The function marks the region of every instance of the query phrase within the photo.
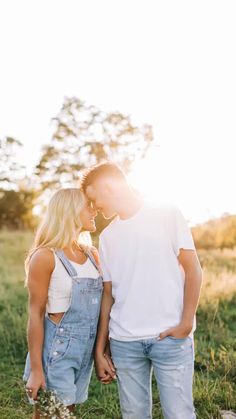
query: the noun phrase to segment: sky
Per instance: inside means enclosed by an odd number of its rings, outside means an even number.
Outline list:
[[[154,129],[156,146],[149,152],[144,162],[135,162],[131,180],[157,200],[162,199],[172,201],[180,207],[188,220],[193,224],[226,213],[236,213],[235,185],[236,95],[236,1],[182,0],[159,1],[155,0],[101,0],[97,1],[67,0],[9,0],[0,3],[0,138],[7,136],[15,137],[25,145],[19,158],[26,163],[29,174],[39,158],[42,145],[50,142],[52,131],[51,120],[59,111],[65,96],[75,96],[106,111],[118,111],[131,115],[136,124],[151,123]]]

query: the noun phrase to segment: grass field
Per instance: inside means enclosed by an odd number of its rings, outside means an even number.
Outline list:
[[[198,326],[195,336],[195,347],[196,355],[194,389],[194,396],[198,419],[220,419],[219,410],[232,410],[236,412],[236,251],[212,251],[199,251],[199,255],[204,271],[204,282],[201,300],[197,318]],[[0,369],[0,419],[26,419],[31,417],[31,408],[26,401],[21,378],[23,372],[24,360],[27,352],[26,343],[27,293],[24,284],[23,260],[32,238],[31,233],[13,232],[1,232],[0,237]],[[121,419],[118,401],[118,396],[115,382],[109,386],[101,386],[93,375],[90,387],[89,400],[83,405],[77,409],[77,417],[81,419]],[[160,404],[154,380],[153,382],[153,419],[161,418]]]

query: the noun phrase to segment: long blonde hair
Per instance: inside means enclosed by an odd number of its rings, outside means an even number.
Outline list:
[[[82,227],[79,215],[84,203],[84,196],[81,190],[76,188],[65,188],[59,190],[51,197],[45,214],[37,230],[33,245],[28,254],[25,263],[26,274],[27,274],[30,260],[35,251],[41,248],[45,247],[52,250],[57,249],[62,249],[73,244],[81,245],[84,246],[91,245],[91,240],[89,232],[81,232]]]

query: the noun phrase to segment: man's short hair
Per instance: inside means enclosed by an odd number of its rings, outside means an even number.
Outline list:
[[[120,167],[116,164],[112,162],[104,162],[106,163],[101,163],[94,166],[85,171],[82,177],[81,182],[81,189],[85,192],[87,187],[93,183],[93,182],[99,178],[103,177],[114,178],[125,181],[126,180],[125,175]]]

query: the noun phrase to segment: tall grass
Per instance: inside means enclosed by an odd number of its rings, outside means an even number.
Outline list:
[[[195,349],[196,355],[194,389],[194,396],[198,419],[215,419],[220,418],[220,410],[236,410],[236,251],[215,251],[200,251],[199,255],[204,271],[204,281],[200,306],[198,312],[198,327],[195,336]],[[31,417],[31,407],[27,404],[22,384],[22,376],[26,351],[27,292],[24,286],[24,280],[23,261],[32,239],[31,233],[13,232],[1,232],[0,237],[0,336],[0,419],[26,419]],[[116,384],[112,382],[111,386],[101,386],[93,375],[90,387],[89,400],[83,405],[77,408],[77,418],[96,419],[121,419]],[[153,419],[161,418],[160,402],[154,379],[153,381]]]

